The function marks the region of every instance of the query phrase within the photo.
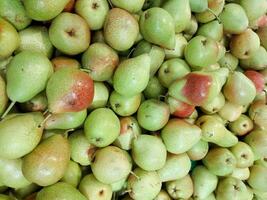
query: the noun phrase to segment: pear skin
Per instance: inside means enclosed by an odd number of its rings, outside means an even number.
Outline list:
[[[60,68],[71,67],[76,68],[76,69],[80,68],[80,66],[81,64],[75,59],[67,57],[62,56],[58,56],[58,57],[53,58],[51,61],[54,67],[54,71],[56,71],[60,69]]]
[[[209,146],[208,142],[207,142],[203,140],[199,140],[199,142],[194,145],[191,149],[187,151],[187,155],[189,156],[190,160],[196,161],[197,160],[201,160],[205,157],[208,152],[209,148]]]
[[[75,162],[70,160],[68,166],[68,167],[65,172],[63,177],[62,177],[61,181],[72,185],[73,187],[77,187],[80,182],[82,176],[82,172],[80,167],[78,163]]]
[[[8,102],[8,99],[6,91],[6,85],[5,81],[0,74],[0,115],[2,115],[2,114],[5,110],[7,106]]]
[[[172,181],[166,183],[166,187],[169,194],[172,198],[177,199],[187,199],[191,197],[193,193],[193,182],[190,176],[191,175],[187,175],[182,178]]]

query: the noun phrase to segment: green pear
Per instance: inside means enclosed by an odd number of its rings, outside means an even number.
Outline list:
[[[132,147],[132,152],[131,150],[132,157],[134,161],[138,166],[144,170],[148,171],[152,171],[161,169],[164,165],[166,161],[167,155],[166,147],[164,145],[161,139],[155,136],[149,135],[140,135],[135,139],[133,140]]]
[[[83,131],[82,130],[78,130],[71,134],[68,138],[70,144],[71,154],[71,159],[75,162],[79,163],[80,165],[85,166],[90,165],[94,155],[95,151],[96,151],[96,147],[89,142],[85,136]]]
[[[195,168],[194,169],[191,176],[193,181],[194,189],[194,195],[193,193],[194,199],[205,199],[216,189],[218,181],[218,177],[210,172],[205,166],[200,165]]]
[[[247,182],[253,189],[259,190],[265,192],[267,192],[267,188],[265,183],[267,178],[267,168],[263,166],[259,165],[253,165],[250,169],[250,176]]]
[[[21,30],[27,27],[31,22],[31,18],[28,17],[26,13],[25,9],[22,2],[19,0],[15,0],[11,1],[7,0],[2,0],[0,3],[0,16],[4,18],[12,24],[17,30]]]
[[[8,159],[0,158],[0,169],[1,167],[0,174],[0,182],[4,184],[6,186],[17,189],[18,188],[22,188],[27,186],[31,184],[24,176],[22,172],[22,161],[19,157],[19,159]]]
[[[84,129],[86,138],[88,139],[91,144],[93,144],[98,147],[104,147],[110,145],[119,136],[120,130],[120,122],[118,118],[113,111],[107,108],[98,108],[91,112],[87,118],[84,124]]]
[[[223,57],[217,62],[219,63],[221,67],[227,68],[231,71],[233,71],[237,68],[239,61],[237,58],[230,53],[228,52],[226,52],[224,56],[225,57]]]
[[[232,152],[236,159],[236,167],[241,168],[246,168],[252,166],[254,162],[254,155],[252,150],[250,146],[247,144],[243,142],[238,142],[235,146],[231,147],[230,150]]]
[[[40,113],[22,113],[20,114],[10,115],[4,120],[0,121],[0,157],[8,159],[14,159],[19,158],[31,152],[38,144],[40,142],[43,131],[43,129],[40,125],[44,119],[43,115]]]
[[[79,185],[79,190],[87,199],[100,200],[108,200],[112,198],[112,190],[110,185],[103,183],[99,181],[95,178],[93,174],[89,174],[85,176],[84,176],[81,181]]]
[[[171,200],[170,196],[168,194],[165,190],[161,190],[159,194],[153,199],[156,200]]]
[[[103,183],[110,184],[118,181],[128,176],[130,173],[132,167],[132,163],[131,158],[127,152],[117,147],[113,146],[109,146],[104,148],[103,148],[96,151],[94,160],[92,161],[91,168],[93,173],[97,180]]]
[[[128,182],[127,188],[130,192],[129,193],[130,197],[131,197],[136,200],[150,200],[155,198],[159,193],[161,189],[162,183],[161,183],[159,175],[154,171],[146,171],[139,168],[137,168],[132,172],[134,173],[129,176],[127,183]]]
[[[132,147],[133,140],[138,137],[141,133],[142,131],[136,119],[132,116],[128,117],[124,117],[120,119],[120,125],[121,129],[120,130],[120,134],[116,139],[113,144],[114,145],[122,149],[126,150],[130,150]]]
[[[140,31],[144,38],[146,40],[151,43],[155,44],[168,49],[173,49],[175,46],[175,23],[173,17],[165,9],[157,7],[153,7],[143,12],[140,19],[139,23],[140,27]]]
[[[168,152],[178,154],[183,153],[187,151],[192,148],[195,144],[197,144],[201,137],[201,130],[198,126],[190,124],[184,120],[180,119],[172,119],[168,121],[167,125],[163,128],[161,132],[161,136],[166,147],[168,151]]]
[[[70,1],[68,0],[59,0],[55,2],[54,0],[43,0],[39,1],[31,0],[25,0],[24,2],[23,0],[24,8],[25,6],[27,16],[37,21],[45,21],[53,19],[55,17],[62,12],[64,8],[67,4]]]
[[[267,7],[267,2],[263,0],[254,1],[248,0],[240,0],[239,3],[243,8],[244,9],[249,20],[249,21],[253,21],[253,20],[257,19],[262,16],[265,15]]]
[[[190,25],[189,23],[187,27],[183,32],[184,32],[184,36],[188,41],[194,36],[198,29],[198,23],[195,16],[193,15],[191,15]]]
[[[130,49],[133,45],[137,37],[139,32],[139,28],[137,20],[129,13],[126,11],[122,9],[118,8],[114,8],[110,10],[109,11],[105,20],[104,27],[104,37],[106,42],[113,48],[119,51],[124,51]]]
[[[214,20],[214,21],[209,22],[200,26],[198,30],[197,35],[201,35],[207,38],[212,39],[216,41],[220,41],[222,39],[223,35],[223,26],[218,20]]]
[[[70,157],[70,147],[67,139],[60,135],[54,135],[42,141],[31,153],[27,155],[23,158],[22,171],[24,175],[28,180],[41,186],[47,186],[55,183],[61,179],[64,175],[64,174],[67,169],[69,163]]]
[[[49,80],[47,84],[46,91],[48,102],[48,108],[50,112],[55,114],[67,112],[76,112],[81,111],[89,107],[93,101],[94,91],[94,85],[93,81],[90,76],[86,73],[74,68],[68,68],[62,68],[54,73]]]
[[[138,56],[146,53],[149,55],[150,59],[150,77],[153,77],[163,62],[165,57],[164,50],[164,49],[158,46],[152,44],[144,40],[139,41],[133,52],[133,57],[137,57]]]
[[[253,122],[255,126],[265,130],[267,128],[266,124],[267,118],[266,116],[267,106],[265,102],[258,101],[254,101],[250,106],[248,112],[250,118]],[[264,95],[264,98],[266,98],[266,95]]]
[[[174,49],[165,49],[165,58],[167,59],[178,58],[182,58],[184,55],[184,50],[186,46],[188,43],[186,39],[183,35],[183,34],[180,33],[175,35],[175,39],[176,43]]]
[[[170,59],[164,62],[159,69],[158,73],[158,77],[160,81],[163,86],[168,88],[175,80],[182,78],[186,75],[191,71],[189,66],[188,65],[183,59],[177,58],[172,58],[174,59]]]
[[[203,112],[207,114],[210,114],[217,113],[217,112],[222,110],[225,106],[225,100],[224,95],[220,92],[214,99],[209,102],[208,102],[200,107]]]
[[[157,172],[162,182],[172,181],[178,179],[180,179],[185,176],[189,173],[191,167],[191,163],[189,158],[187,154],[185,153],[181,153],[183,154],[169,154],[167,155],[167,159],[165,165],[160,169]]]
[[[73,161],[69,161],[68,167],[65,172],[63,177],[61,179],[62,182],[65,182],[72,185],[73,187],[77,187],[80,182],[82,175],[81,169],[78,163],[77,163]]]
[[[247,29],[248,25],[248,18],[245,11],[239,4],[234,3],[230,3],[225,5],[223,10],[219,17],[220,20],[223,25],[224,30],[226,33],[235,34],[239,34],[243,32]]]
[[[226,148],[216,147],[218,148],[211,149],[206,156],[202,161],[205,166],[207,167],[210,172],[218,176],[225,176],[231,174],[236,166],[236,159],[234,155]]]
[[[248,167],[246,168],[235,168],[231,175],[230,176],[237,179],[244,181],[248,179],[250,175],[250,171]]]
[[[79,200],[86,200],[87,198],[83,195],[75,188],[71,185],[67,183],[61,182],[59,182],[55,184],[47,187],[45,187],[37,193],[36,200],[48,200],[46,199],[53,200],[61,199],[68,200],[74,200],[72,199]]]
[[[56,71],[62,68],[68,67],[72,67],[78,69],[81,67],[80,63],[75,59],[63,56],[57,56],[59,57],[54,57],[51,61],[54,67],[54,71]]]
[[[94,82],[94,95],[92,103],[89,108],[89,110],[92,110],[98,108],[105,107],[107,105],[109,96],[109,91],[107,86],[102,82]]]
[[[201,160],[207,155],[209,148],[208,142],[207,142],[203,140],[199,140],[198,143],[197,143],[193,146],[192,147],[192,148],[187,151],[187,155],[189,156],[190,160],[196,161],[197,160]]]
[[[265,48],[261,46],[260,48],[253,53],[252,54],[249,58],[240,60],[240,66],[245,69],[263,70],[264,69],[267,67],[267,52]]]
[[[8,99],[6,91],[6,83],[2,76],[0,74],[0,115],[2,115],[2,114],[5,110],[7,106],[8,102]]]
[[[118,7],[133,13],[135,13],[141,10],[144,4],[145,0],[141,0],[133,1],[130,2],[126,0],[111,0],[111,3],[116,7]]]
[[[47,108],[48,104],[47,102],[47,98],[45,94],[45,92],[41,92],[28,101],[27,101],[23,103],[19,104],[19,106],[22,111],[29,112],[44,112]]]
[[[253,123],[251,119],[247,116],[243,114],[239,116],[239,118],[234,121],[229,123],[229,130],[235,134],[235,135],[240,136],[246,135],[248,133],[253,129]]]
[[[166,88],[164,87],[163,86],[159,80],[160,79],[156,76],[152,76],[154,77],[151,77],[146,88],[143,93],[147,100],[148,99],[158,99],[166,93]]]
[[[199,13],[203,12],[208,9],[208,0],[189,0],[190,4],[190,9],[191,7],[192,12]]]
[[[146,87],[149,81],[150,63],[151,60],[148,54],[142,54],[142,55],[122,61],[116,70],[114,74],[113,80],[113,84],[115,91],[122,95],[127,96],[132,96],[137,95],[137,94],[142,92]]]
[[[87,23],[83,18],[76,14],[66,12],[62,12],[64,13],[59,14],[52,22],[49,28],[49,37],[53,45],[54,46],[59,50],[64,53],[68,55],[76,55],[83,52],[89,47],[90,39],[91,36],[89,27]]]
[[[75,10],[77,14],[78,14],[85,19],[89,26],[91,30],[98,30],[103,28],[106,16],[107,16],[109,9],[109,5],[107,0],[93,1],[95,0],[77,0],[75,4]]]
[[[129,116],[135,113],[138,109],[141,103],[141,93],[138,94],[133,96],[124,96],[115,91],[113,91],[110,95],[109,99],[109,103],[111,106],[111,107],[115,113],[121,116]]]
[[[18,54],[12,59],[7,68],[6,76],[7,80],[7,94],[9,98],[14,102],[21,102],[19,103],[25,102],[31,99],[43,90],[45,89],[47,82],[53,71],[53,67],[51,63],[48,59],[44,54],[37,52],[27,51],[23,51]]]
[[[187,199],[191,197],[193,193],[193,183],[191,178],[190,175],[187,175],[182,178],[172,181],[166,183],[166,188],[168,192],[169,195],[174,199]]]
[[[118,192],[123,190],[127,188],[127,178],[129,177],[126,177],[116,182],[110,184],[111,188],[112,188],[112,192]]]
[[[243,108],[241,105],[237,104],[227,101],[226,101],[222,108],[218,111],[219,116],[223,118],[223,119],[228,121],[231,122],[232,122],[238,119],[241,115],[242,114]]]

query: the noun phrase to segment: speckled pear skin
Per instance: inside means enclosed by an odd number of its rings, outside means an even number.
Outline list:
[[[48,108],[50,112],[54,113],[73,112],[77,112],[85,109],[89,107],[92,102],[94,94],[94,85],[93,81],[90,76],[86,73],[74,68],[62,68],[54,73],[49,80],[47,84],[46,91],[47,96],[48,100]]]
[[[45,139],[29,154],[23,158],[22,171],[26,179],[37,184],[41,186],[47,186],[55,183],[60,180],[63,176],[68,166],[70,158],[70,146],[67,139],[63,136],[58,134]]]
[[[21,102],[19,103],[25,102],[31,99],[43,90],[45,89],[47,82],[48,78],[50,77],[53,72],[53,67],[51,63],[46,56],[41,53],[30,51],[23,51],[15,56],[11,61],[7,67],[6,80],[7,78],[7,94],[10,100],[17,102]]]

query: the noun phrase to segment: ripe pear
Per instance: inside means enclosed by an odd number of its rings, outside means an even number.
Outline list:
[[[139,32],[139,28],[137,20],[128,12],[125,10],[118,8],[114,8],[110,10],[109,11],[105,20],[104,27],[104,37],[106,42],[113,48],[119,51],[124,51],[130,49],[133,45],[137,37]]]
[[[31,153],[27,155],[23,158],[22,171],[24,175],[28,180],[41,186],[47,186],[55,183],[61,179],[64,175],[64,174],[67,169],[69,163],[70,157],[70,146],[67,139],[60,135],[54,135],[42,141]]]
[[[165,190],[161,190],[159,194],[153,199],[156,200],[171,200],[170,196],[168,194]]]
[[[205,166],[200,165],[195,168],[194,169],[191,176],[193,181],[194,189],[194,199],[205,199],[216,189],[218,181],[218,177],[210,172]]]
[[[74,68],[62,68],[54,73],[49,80],[47,84],[46,91],[47,96],[48,100],[48,108],[50,112],[55,114],[67,112],[76,112],[81,111],[89,107],[92,102],[94,94],[94,85],[93,81],[90,76],[86,73]]]
[[[85,176],[84,176],[80,183],[79,187],[79,191],[88,199],[97,200],[108,200],[112,198],[112,190],[110,185],[103,183],[99,181],[95,178],[93,174],[89,174]]]
[[[224,56],[224,57],[221,58],[218,62],[222,68],[223,67],[228,68],[230,71],[234,71],[237,67],[238,66],[239,60],[229,52],[226,52]]]
[[[245,59],[241,59],[240,62],[240,66],[244,69],[262,70],[266,68],[267,66],[267,52],[265,48],[261,46],[254,52],[252,54],[249,58]]]
[[[88,109],[91,110],[98,108],[105,107],[107,105],[109,96],[109,91],[107,86],[102,82],[94,82],[94,95],[92,103],[89,107]]]
[[[134,161],[138,166],[144,170],[148,171],[152,171],[161,169],[164,165],[166,161],[167,155],[167,151],[161,139],[155,136],[149,135],[140,135],[135,139],[133,140],[132,147],[132,152],[131,150],[132,157]]]
[[[60,56],[53,58],[51,61],[54,67],[54,71],[56,71],[60,69],[60,68],[71,67],[76,68],[76,69],[80,68],[80,63],[75,59],[63,56]]]
[[[252,150],[250,146],[247,144],[243,142],[238,142],[235,146],[231,147],[230,150],[232,152],[236,159],[236,167],[241,168],[246,168],[252,166],[254,162],[254,155]]]
[[[113,146],[110,146],[103,148],[96,151],[95,157],[93,161],[92,160],[91,168],[93,173],[97,180],[104,183],[109,184],[116,182],[128,176],[129,175],[132,168],[132,163],[131,158],[127,152],[117,147]]]
[[[82,172],[80,167],[78,163],[75,162],[70,160],[68,166],[68,167],[65,172],[63,177],[62,177],[61,181],[72,185],[72,186],[76,188],[80,182],[82,176]]]
[[[86,138],[88,139],[91,144],[93,144],[98,147],[104,147],[110,145],[119,136],[120,130],[120,122],[118,118],[113,111],[107,108],[98,108],[91,112],[87,118],[84,124],[84,129]]]
[[[53,45],[59,50],[64,53],[68,55],[76,55],[83,52],[89,47],[90,39],[91,36],[89,27],[85,20],[83,18],[76,14],[66,12],[62,12],[64,13],[59,14],[52,22],[49,28],[49,37]]]
[[[16,30],[9,22],[2,18],[0,18],[1,35],[0,44],[0,60],[7,58],[12,55],[12,54],[19,46],[20,40],[18,32]]]
[[[256,87],[256,91],[258,95],[260,93],[264,90],[265,84],[264,76],[260,73],[254,70],[248,70],[243,73],[253,82],[255,87]]]
[[[212,114],[216,113],[221,110],[225,107],[225,100],[224,95],[220,92],[214,99],[209,102],[208,102],[200,107],[203,112],[207,114]]]
[[[8,159],[14,159],[19,158],[31,152],[38,144],[40,142],[43,131],[43,129],[40,125],[44,119],[43,115],[37,112],[35,113],[25,113],[10,115],[4,120],[0,121],[0,157]]]
[[[184,54],[184,50],[186,46],[188,43],[186,39],[183,35],[183,34],[180,33],[175,35],[175,39],[176,43],[174,49],[165,49],[165,57],[166,59],[177,58],[182,58]]]
[[[159,193],[161,189],[162,184],[160,180],[159,175],[154,171],[148,171],[150,172],[140,169],[142,168],[136,168],[130,176],[129,175],[128,181],[127,190],[131,191],[129,193],[130,197],[131,197],[136,200],[150,200],[155,198]]]
[[[27,16],[37,21],[45,21],[53,19],[55,17],[62,12],[64,8],[69,1],[70,0],[60,0],[56,1],[52,0],[43,0],[39,1],[31,0],[25,0],[24,2],[23,0],[24,8],[25,6]]]
[[[236,159],[234,155],[226,148],[216,147],[218,148],[211,149],[206,156],[202,161],[205,166],[207,167],[210,172],[218,176],[225,176],[231,174],[236,166]]]
[[[141,16],[139,24],[140,26],[140,31],[144,38],[146,40],[151,43],[155,44],[168,49],[173,49],[175,46],[176,41],[175,40],[175,23],[173,17],[167,11],[162,8],[157,7],[153,7],[143,12]]]
[[[180,179],[185,176],[189,173],[191,167],[191,163],[189,158],[187,154],[185,153],[181,153],[183,154],[169,154],[167,155],[167,159],[165,165],[160,169],[157,172],[160,177],[160,180],[163,182],[172,181],[178,179]]]
[[[115,50],[103,43],[92,43],[94,44],[90,45],[88,49],[83,53],[82,58],[82,66],[90,71],[89,72],[89,73],[91,77],[94,81],[105,81],[109,79],[113,76],[115,69],[119,63],[119,58]]]
[[[208,0],[189,0],[190,4],[190,9],[191,7],[192,12],[199,13],[204,12],[207,8],[208,10]]]
[[[198,126],[190,124],[184,120],[180,119],[172,119],[168,121],[167,125],[163,128],[161,132],[161,136],[166,147],[168,151],[168,152],[178,154],[183,153],[187,151],[192,148],[195,144],[197,144],[201,137],[201,130]]]
[[[96,147],[89,142],[85,136],[83,131],[82,130],[78,130],[71,134],[68,138],[70,145],[71,155],[71,159],[76,162],[83,166],[87,166],[90,165],[95,153],[96,149]]]
[[[218,115],[223,118],[223,119],[228,121],[231,122],[235,121],[236,120],[241,116],[243,109],[242,105],[237,104],[227,101],[226,101],[222,108],[218,111]]]
[[[75,4],[75,10],[77,14],[78,14],[85,19],[89,26],[91,30],[98,30],[103,28],[105,19],[108,13],[109,9],[109,5],[107,0],[93,1],[95,0],[77,0]]]
[[[13,188],[17,189],[18,188],[22,188],[27,186],[31,184],[31,182],[25,178],[25,177],[22,172],[22,161],[19,157],[19,159],[8,159],[0,158],[0,169],[1,167],[0,174],[0,182],[4,184],[3,185]]]
[[[193,146],[192,147],[192,148],[187,151],[187,155],[189,156],[190,160],[196,161],[197,160],[201,160],[205,157],[208,152],[209,148],[208,142],[207,142],[203,140],[199,140],[198,143],[197,143]]]
[[[193,106],[189,104],[183,102],[170,96],[167,96],[166,101],[168,103],[170,110],[171,115],[181,118],[191,117],[190,116],[195,110],[195,106]]]
[[[111,0],[111,3],[116,7],[118,7],[133,13],[135,13],[141,10],[144,4],[145,0],[141,0],[133,1],[130,2],[126,0]]]
[[[9,98],[14,102],[21,102],[19,103],[25,102],[31,99],[43,90],[45,89],[47,82],[49,78],[53,72],[53,68],[51,63],[46,56],[41,53],[37,52],[27,51],[23,51],[18,54],[12,59],[7,68],[6,76],[7,80],[7,94]]]
[[[127,96],[132,96],[137,95],[137,94],[142,92],[146,87],[149,81],[150,65],[151,60],[148,54],[142,54],[142,55],[122,61],[116,70],[114,74],[113,80],[113,84],[115,91],[122,95]]]
[[[166,88],[162,86],[162,85],[159,80],[157,76],[152,76],[154,77],[151,77],[146,88],[143,93],[146,99],[158,99],[166,93]]]
[[[2,114],[5,110],[7,106],[8,102],[8,99],[6,91],[6,83],[2,76],[0,74],[0,115],[2,115]]]
[[[253,129],[253,123],[251,119],[247,116],[243,114],[238,118],[238,119],[230,123],[229,124],[229,130],[235,134],[235,135],[240,136],[246,135],[248,133]]]
[[[197,35],[201,35],[207,38],[212,39],[216,41],[220,41],[222,39],[223,35],[223,25],[217,20],[216,20],[206,23],[199,27],[197,34]]]
[[[186,176],[180,179],[179,179],[172,181],[166,183],[166,187],[169,194],[173,199],[187,199],[191,197],[193,193],[193,183],[191,178],[190,175],[186,175]]]
[[[249,108],[248,112],[249,116],[253,122],[255,126],[255,127],[259,127],[261,129],[265,130],[267,127],[267,123],[266,125],[267,120],[266,113],[267,109],[267,105],[263,102],[259,101],[254,101]]]
[[[48,104],[46,94],[45,96],[45,92],[41,92],[28,101],[27,101],[23,103],[19,104],[19,107],[22,111],[27,112],[44,112],[47,108]]]
[[[87,198],[83,195],[75,188],[69,184],[67,183],[61,182],[59,182],[55,184],[47,187],[45,187],[37,193],[36,200],[48,200],[46,199],[53,200],[61,199],[68,200],[87,200]]]
[[[230,176],[237,179],[244,181],[248,179],[250,175],[250,171],[248,167],[246,168],[235,168],[231,175]]]

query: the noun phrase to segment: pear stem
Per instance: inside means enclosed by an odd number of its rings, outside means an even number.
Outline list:
[[[50,112],[40,124],[38,127],[43,127],[45,123],[52,115]]]
[[[71,132],[75,130],[73,127],[72,129],[70,129],[66,130],[63,134],[66,139],[68,137],[68,133]]]
[[[82,68],[80,68],[80,70],[87,73],[91,73],[92,71],[93,70]]]
[[[130,174],[134,176],[139,180],[140,180],[140,177],[136,175],[132,170],[130,173]]]
[[[131,54],[134,52],[135,48],[132,48],[127,56],[127,59],[130,58]]]
[[[48,114],[49,110],[47,109],[43,112],[43,116],[44,115]]]
[[[12,101],[9,106],[6,110],[1,117],[2,120],[7,114],[8,114],[15,104],[17,102],[13,101]]]
[[[132,190],[130,189],[128,190],[126,190],[121,193],[121,195],[122,195],[132,192]]]
[[[212,9],[208,8],[206,9],[215,16],[215,17],[219,22],[220,24],[221,22],[221,21]]]

